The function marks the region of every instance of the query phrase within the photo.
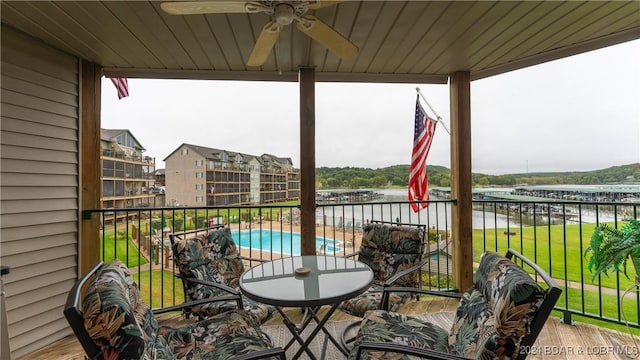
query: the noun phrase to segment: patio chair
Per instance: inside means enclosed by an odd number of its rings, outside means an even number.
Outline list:
[[[199,305],[184,308],[183,312],[186,318],[193,314],[200,318],[206,318],[224,312],[238,308],[243,308],[248,311],[257,323],[261,324],[270,319],[276,311],[274,306],[259,303],[247,298],[242,297],[239,287],[239,278],[245,270],[245,261],[263,261],[259,259],[243,257],[238,254],[238,249],[231,235],[230,229],[224,225],[178,234],[174,233],[169,236],[172,246],[174,261],[179,270],[180,275],[176,274],[183,282],[185,301],[193,301],[226,295],[236,296],[238,300],[231,300],[227,302],[210,302]]]
[[[407,316],[385,310],[375,310],[368,313],[362,321],[349,359],[405,359],[410,356],[437,359],[467,358],[484,359],[525,359],[560,296],[562,290],[543,269],[510,248],[505,256],[492,252],[483,254],[479,267],[474,276],[474,285],[463,294],[441,293],[418,289],[417,293],[458,297],[460,300],[451,329],[445,329],[416,317]],[[515,262],[527,265],[535,274],[534,278]],[[385,297],[395,289],[389,287],[385,292]],[[544,290],[536,280],[546,283]]]
[[[163,326],[159,325],[156,314],[175,311],[179,306],[151,310],[140,298],[139,288],[131,276],[128,268],[119,260],[114,260],[106,264],[101,262],[78,280],[69,292],[64,311],[65,316],[89,359],[165,359],[180,360],[203,359],[285,359],[284,349],[273,348],[271,340],[252,320],[248,313],[242,310],[229,311],[202,321],[185,323],[175,327]],[[205,301],[217,301],[217,299],[208,299]]]
[[[371,288],[364,293],[352,299],[344,301],[340,306],[341,310],[354,316],[363,317],[367,311],[380,308],[384,288],[393,286],[397,289],[404,288],[419,288],[421,284],[420,274],[422,265],[422,257],[427,241],[425,225],[400,224],[372,221],[364,226],[361,244],[359,250],[354,253],[346,255],[346,257],[358,256],[358,261],[365,263],[373,270],[374,278]],[[399,291],[388,295],[389,307],[393,312],[402,304],[409,301],[413,294],[409,292]]]

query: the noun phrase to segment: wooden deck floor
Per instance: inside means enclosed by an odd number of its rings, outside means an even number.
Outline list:
[[[610,330],[586,324],[568,325],[563,324],[556,318],[550,318],[543,329],[528,359],[631,359],[639,357],[640,351],[629,334]],[[17,360],[48,360],[52,359],[79,360],[84,359],[84,353],[80,345],[74,336],[69,336],[33,353],[23,357]],[[422,301],[405,305],[400,312],[408,314],[415,314],[440,311],[454,311],[458,300],[438,298],[432,300]],[[356,320],[356,318],[338,311],[332,317],[332,321]],[[288,315],[299,321],[301,314],[299,309],[289,309]],[[268,321],[265,325],[276,325],[281,324],[281,320],[278,316]],[[176,317],[163,320],[169,322],[176,321]],[[636,338],[636,342],[640,345],[640,339]]]

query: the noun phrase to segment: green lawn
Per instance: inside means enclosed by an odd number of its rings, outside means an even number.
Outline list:
[[[583,295],[581,289],[569,288],[567,293],[567,288],[563,287],[563,291],[557,303],[558,307],[565,307],[567,295],[568,296],[569,308],[575,311],[596,315],[601,314],[602,318],[619,319],[624,323],[626,318],[628,322],[637,324],[638,304],[631,294],[625,296],[621,310],[617,295],[602,294],[600,295],[595,291],[591,291],[585,290]],[[573,315],[573,320],[585,323],[588,323],[624,332],[628,331],[624,325],[618,325],[608,322],[589,318],[577,315]],[[631,329],[635,335],[640,335],[640,329]],[[562,312],[556,312],[554,316],[562,317]],[[620,296],[625,292],[622,290]],[[617,313],[620,309],[620,314]]]
[[[174,276],[172,272],[168,271],[154,270],[150,271],[142,271],[132,274],[134,280],[139,286],[142,300],[152,308],[157,308],[169,306],[176,304],[180,304],[184,302],[184,295],[182,281]]]
[[[510,232],[516,231],[516,236],[512,235],[508,238],[504,233],[507,229],[486,229],[486,238],[482,229],[473,229],[473,247],[475,261],[479,261],[480,254],[486,250],[504,253],[508,247],[514,248],[549,272],[553,278],[581,282],[588,284],[599,285],[598,278],[592,283],[592,273],[587,269],[588,260],[583,256],[595,227],[594,223],[581,225],[568,225],[564,227],[560,225],[515,228],[510,228]],[[618,280],[620,288],[625,289],[632,284],[635,273],[630,266],[628,279],[622,274],[613,273],[600,278],[600,285],[604,287],[616,288]]]
[[[118,234],[117,241],[114,241],[115,237],[113,233],[105,235],[104,240],[101,244],[100,253],[101,258],[106,262],[113,260],[116,253],[119,260],[131,267],[139,265],[143,265],[147,263],[147,259],[140,255],[139,251],[133,242],[129,241],[125,235],[121,233]]]
[[[514,228],[508,230],[517,234],[508,237],[505,233],[507,229],[473,229],[473,241],[474,261],[479,262],[480,255],[485,251],[495,251],[505,254],[508,247],[513,248],[542,267],[556,280],[564,290],[556,306],[564,307],[567,301],[573,311],[596,315],[600,315],[604,318],[619,319],[624,322],[623,313],[630,322],[638,321],[638,305],[632,294],[626,296],[623,305],[623,312],[619,312],[619,298],[615,288],[620,288],[620,297],[633,282],[634,271],[632,266],[628,269],[630,278],[626,278],[623,274],[612,273],[592,281],[592,274],[588,269],[588,259],[583,256],[595,227],[594,223],[581,225],[560,225]],[[574,321],[589,323],[625,332],[627,328],[623,325],[619,325],[573,314]],[[604,292],[598,295],[598,287],[614,289],[614,294]],[[564,279],[578,283],[571,286]],[[640,335],[640,330],[633,329],[634,334]],[[579,284],[584,282],[584,294]],[[561,312],[556,312],[554,316],[562,316]]]

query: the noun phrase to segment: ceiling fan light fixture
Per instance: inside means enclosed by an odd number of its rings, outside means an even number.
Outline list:
[[[285,26],[291,24],[295,18],[294,10],[292,6],[288,4],[284,3],[280,3],[275,6],[274,11],[274,19],[279,25]]]

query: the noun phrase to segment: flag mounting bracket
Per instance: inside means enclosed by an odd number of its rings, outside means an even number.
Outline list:
[[[450,132],[447,126],[442,120],[442,119],[430,104],[423,94],[422,93],[419,87],[416,87],[416,91],[425,102],[430,109],[434,114],[436,117],[437,122],[438,122],[442,125],[450,136]]]

